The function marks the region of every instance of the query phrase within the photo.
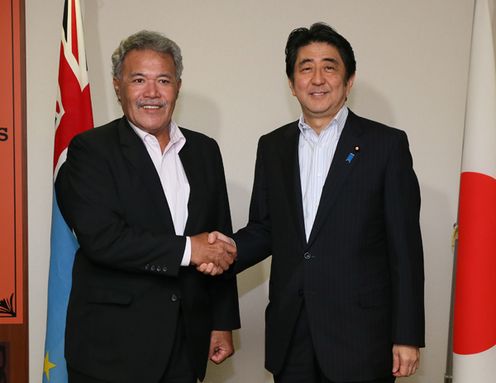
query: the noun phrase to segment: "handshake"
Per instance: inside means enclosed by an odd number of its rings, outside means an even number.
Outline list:
[[[237,256],[237,250],[234,240],[217,231],[209,233],[202,233],[191,237],[191,265],[194,265],[199,272],[213,276],[221,274],[229,268],[235,260]]]

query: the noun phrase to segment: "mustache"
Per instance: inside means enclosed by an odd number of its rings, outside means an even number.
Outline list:
[[[136,106],[139,108],[146,106],[153,106],[164,107],[168,105],[166,101],[161,101],[141,100],[137,100],[136,102]]]

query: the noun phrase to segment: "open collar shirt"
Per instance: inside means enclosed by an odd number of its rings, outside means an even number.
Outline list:
[[[348,108],[343,106],[329,124],[319,134],[307,124],[305,123],[303,115],[300,117],[298,125],[300,131],[298,151],[299,157],[300,176],[302,196],[302,200],[306,238],[308,242],[315,219],[321,197],[323,187],[333,159],[339,139],[344,127],[348,114]]]
[[[186,139],[175,122],[171,121],[169,128],[169,134],[170,140],[162,153],[159,141],[155,136],[140,129],[132,123],[128,121],[133,129],[143,142],[159,176],[161,183],[171,214],[176,235],[183,235],[188,217],[188,203],[190,191],[190,186],[181,161],[179,155],[180,151],[186,143]],[[186,237],[186,244],[181,263],[182,266],[189,266],[191,258],[191,242],[190,237]]]

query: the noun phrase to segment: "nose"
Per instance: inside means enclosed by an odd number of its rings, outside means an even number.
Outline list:
[[[321,71],[322,70],[315,70],[313,74],[312,79],[313,84],[318,85],[320,85],[324,83],[324,77]]]
[[[160,96],[157,85],[154,81],[148,81],[145,88],[144,96],[146,97],[153,98],[160,97]]]

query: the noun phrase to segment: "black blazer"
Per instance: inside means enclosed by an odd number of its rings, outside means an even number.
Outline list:
[[[285,355],[300,308],[304,300],[319,365],[329,380],[337,381],[361,381],[392,375],[392,344],[424,346],[423,259],[421,235],[419,227],[420,195],[405,132],[356,116],[350,111],[340,139],[326,180],[312,231],[307,243],[304,229],[298,153],[299,129],[295,121],[262,137],[259,142],[248,226],[234,235],[238,248],[237,272],[241,271],[272,254],[268,305],[266,311],[266,368],[276,375],[281,370]]]
[[[107,381],[123,383],[156,382],[164,373],[174,338],[180,310],[191,360],[200,379],[204,378],[211,330],[228,330],[239,328],[239,315],[236,282],[233,274],[219,278],[209,277],[198,272],[192,267],[180,267],[186,240],[184,236],[176,236],[169,208],[157,173],[144,145],[123,117],[99,128],[93,129],[75,137],[69,147],[67,159],[59,175],[56,190],[63,215],[76,234],[80,245],[73,268],[73,283],[68,307],[65,352],[67,363],[74,369]],[[232,230],[223,167],[220,152],[215,141],[199,133],[181,129],[187,141],[179,154],[190,185],[190,194],[185,235],[192,235],[211,230]]]

